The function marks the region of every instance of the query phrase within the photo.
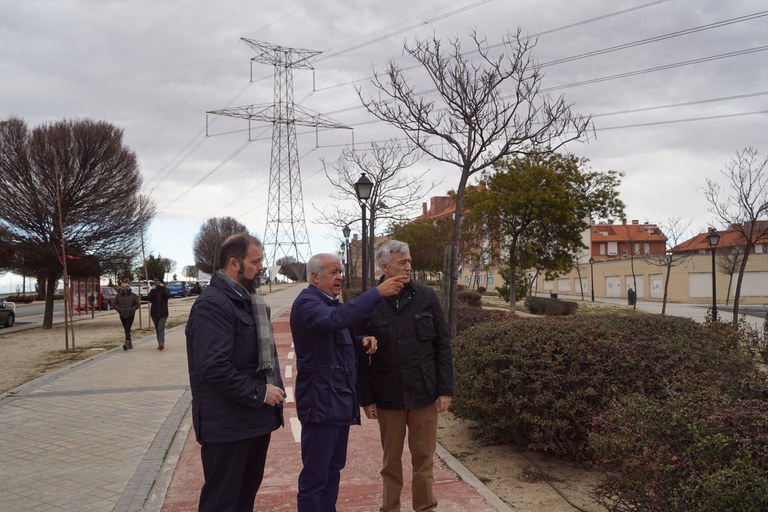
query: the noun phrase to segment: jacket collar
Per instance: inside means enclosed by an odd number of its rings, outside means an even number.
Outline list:
[[[312,284],[308,285],[307,290],[322,298],[326,303],[330,305],[339,302],[339,298],[333,298],[328,295]]]

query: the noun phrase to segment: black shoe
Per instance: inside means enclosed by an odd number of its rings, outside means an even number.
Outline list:
[[[163,351],[164,349],[164,345],[159,345],[157,348],[158,351]]]
[[[127,351],[128,349],[128,347],[126,343],[124,343],[122,347],[124,351]]]

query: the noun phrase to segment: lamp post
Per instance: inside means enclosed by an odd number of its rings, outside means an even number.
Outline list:
[[[362,212],[362,292],[367,291],[367,237],[366,214],[366,202],[370,199],[373,187],[373,182],[363,172],[361,176],[354,186],[356,195],[360,203]]]
[[[350,252],[349,237],[351,233],[351,230],[348,224],[343,228],[342,232],[345,239],[344,247],[346,247],[346,254],[345,252],[346,260],[345,268],[346,278],[346,288],[349,289],[351,277],[350,272]]]
[[[594,276],[593,265],[595,261],[593,257],[590,257],[588,261],[590,266],[591,286],[591,301],[593,302],[595,301],[594,282]]]
[[[720,236],[715,228],[710,228],[706,237],[707,243],[711,247],[712,267],[712,319],[716,322],[718,318],[716,299],[716,263],[715,259],[716,247],[720,241]]]

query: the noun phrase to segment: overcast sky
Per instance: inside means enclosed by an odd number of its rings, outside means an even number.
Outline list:
[[[294,70],[294,101],[354,128],[355,148],[364,148],[367,142],[401,136],[362,110],[352,83],[374,92],[365,80],[373,69],[384,70],[388,58],[412,65],[402,54],[403,42],[435,35],[442,39],[467,36],[474,29],[493,46],[501,42],[506,32],[518,28],[539,40],[532,54],[544,67],[544,86],[553,96],[563,95],[577,113],[594,116],[596,139],[566,147],[596,169],[625,172],[621,193],[628,218],[660,223],[679,216],[701,229],[713,221],[702,191],[706,178],[721,180],[720,171],[742,147],[753,146],[766,155],[768,126],[768,4],[758,0],[600,0],[576,2],[563,0],[363,1],[226,0],[219,2],[196,0],[0,0],[0,117],[21,116],[31,127],[66,118],[91,118],[111,122],[124,130],[126,144],[137,153],[146,192],[158,204],[158,214],[149,231],[148,252],[175,260],[178,270],[193,263],[191,246],[202,222],[211,217],[234,216],[260,238],[265,232],[272,126],[253,122],[249,144],[247,120],[210,117],[206,138],[206,110],[273,102],[273,67],[257,63],[249,65],[255,52],[239,39],[245,37],[283,46],[324,52],[312,61],[315,71]],[[298,128],[305,215],[313,252],[337,252],[341,235],[318,223],[318,211],[328,207],[330,190],[319,159],[333,162],[353,139],[350,130],[320,131]],[[417,167],[429,170],[428,180],[441,183],[430,195],[443,195],[458,184],[457,173],[425,158]],[[429,87],[417,70],[412,70],[413,82]],[[597,54],[562,63],[556,61],[593,52]]]

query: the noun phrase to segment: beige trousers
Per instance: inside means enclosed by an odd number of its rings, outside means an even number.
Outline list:
[[[400,512],[401,508],[400,499],[403,483],[402,457],[405,437],[407,432],[412,465],[412,505],[415,512],[431,511],[436,509],[437,503],[433,490],[434,477],[433,472],[434,463],[433,459],[436,446],[437,422],[438,415],[436,405],[432,404],[424,407],[413,409],[390,410],[376,409],[380,430],[380,434],[383,451],[383,466],[381,473],[383,480],[383,494],[381,512]]]

